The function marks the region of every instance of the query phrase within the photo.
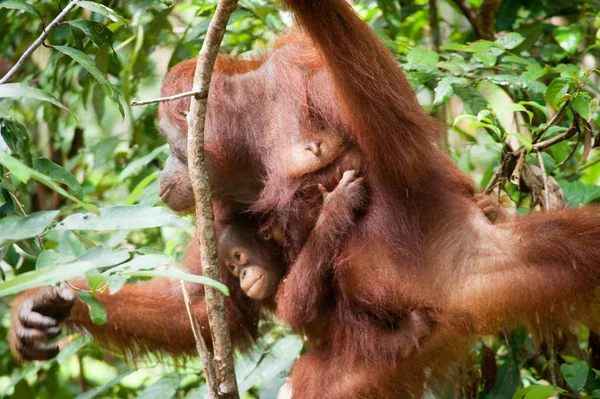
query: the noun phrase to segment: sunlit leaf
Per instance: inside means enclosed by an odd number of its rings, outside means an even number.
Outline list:
[[[526,113],[529,117],[529,122],[530,124],[534,116],[532,112],[526,109],[523,105],[516,103],[511,103],[503,105],[501,111],[499,111],[499,114],[510,112],[522,112]]]
[[[128,251],[124,249],[113,252],[105,248],[98,246],[87,251],[74,261],[20,274],[0,284],[0,297],[11,295],[33,288],[46,285],[53,285],[77,277],[81,277],[88,271],[93,269],[111,266],[119,264],[129,259],[130,255]]]
[[[20,0],[4,0],[0,2],[0,9],[4,8],[7,9],[20,10],[28,13],[38,17],[38,18],[42,19],[42,16],[38,9],[24,1]]]
[[[167,154],[169,150],[168,144],[165,144],[156,148],[151,152],[145,155],[135,159],[130,162],[123,170],[120,174],[118,179],[119,183],[135,173],[139,172],[142,168],[146,166],[158,156],[161,154]]]
[[[132,206],[117,206],[102,208],[99,209],[99,214],[86,213],[74,214],[67,217],[57,224],[56,228],[60,230],[98,230],[103,231],[127,229],[140,229],[166,226],[173,227],[182,227],[190,225],[191,220],[177,216],[164,207],[150,207],[139,205]]]
[[[92,204],[82,202],[81,200],[65,191],[58,183],[51,178],[28,167],[18,160],[3,152],[0,152],[0,164],[7,168],[17,177],[22,181],[25,182],[31,178],[45,185],[58,193],[74,202],[79,206],[88,211],[94,213],[98,213],[98,209]]]
[[[454,94],[454,86],[459,86],[463,87],[468,85],[469,82],[464,78],[460,78],[451,76],[448,76],[440,80],[434,91],[435,91],[434,108],[444,103],[450,99]]]
[[[530,385],[529,387],[521,389],[513,395],[512,399],[546,399],[550,398],[554,396],[554,387],[551,385]],[[559,393],[563,393],[566,391],[558,386]]]
[[[583,37],[580,26],[576,24],[572,25],[556,27],[553,31],[553,35],[557,42],[567,53],[572,55],[576,52],[578,48],[581,43]]]
[[[87,305],[89,309],[91,319],[96,325],[100,325],[104,324],[107,320],[107,314],[106,310],[100,301],[94,297],[91,293],[82,290],[77,292],[79,299]]]
[[[137,399],[154,399],[158,398],[165,399],[170,399],[174,397],[177,391],[178,386],[179,388],[180,379],[179,375],[175,374],[171,374],[160,379],[155,383],[145,388],[141,394],[137,396]]]
[[[229,291],[228,287],[221,283],[204,276],[187,273],[176,269],[170,269],[166,270],[158,270],[136,271],[124,271],[117,273],[124,275],[138,277],[160,277],[186,281],[210,286],[215,288],[222,292],[225,295],[229,296]]]
[[[88,9],[105,17],[108,18],[114,22],[118,22],[122,25],[127,25],[126,20],[116,12],[110,8],[102,4],[94,2],[88,1],[80,1],[77,6]]]
[[[108,84],[108,82],[101,72],[97,67],[95,61],[88,55],[74,48],[69,47],[65,46],[54,46],[54,48],[67,55],[71,57],[83,67],[101,84]]]
[[[85,36],[89,38],[91,42],[99,48],[104,44],[109,44],[107,45],[112,46],[114,38],[113,32],[104,25],[100,23],[94,21],[86,20],[70,20],[64,22],[80,30]]]
[[[419,47],[416,47],[408,52],[407,57],[408,62],[415,64],[422,64],[431,67],[435,67],[435,66],[439,60],[439,56],[436,52],[432,51],[428,51]]]
[[[0,243],[4,241],[16,241],[21,240],[41,234],[52,224],[59,211],[40,211],[27,216],[21,216],[11,215],[4,218],[0,219]]]
[[[553,80],[549,86],[546,92],[545,97],[546,102],[554,109],[557,109],[560,104],[567,98],[571,80],[563,77],[560,77]]]
[[[56,106],[66,110],[69,110],[52,95],[40,89],[34,88],[21,83],[6,83],[1,85],[0,86],[0,98],[26,98],[49,102]]]
[[[71,173],[63,167],[45,158],[35,158],[33,161],[33,169],[45,175],[62,184],[66,185],[77,198],[82,199],[83,195],[82,189],[79,183]]]
[[[43,250],[40,254],[36,261],[36,270],[40,270],[49,267],[74,261],[76,258],[72,256],[60,254],[53,250]]]
[[[533,107],[537,109],[543,113],[548,120],[549,116],[549,113],[547,108],[543,105],[533,101],[521,101],[517,104],[526,105],[528,105]]]
[[[535,80],[515,75],[501,74],[496,75],[489,75],[484,77],[484,79],[498,85],[511,87],[515,89],[529,90],[536,94],[540,95],[544,94],[546,90],[546,86],[542,83]]]
[[[494,41],[495,43],[503,47],[508,50],[511,50],[517,47],[525,41],[525,39],[522,35],[517,32],[509,32],[504,35],[500,38]]]

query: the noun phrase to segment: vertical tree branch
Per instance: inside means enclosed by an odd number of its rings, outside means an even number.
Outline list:
[[[495,18],[502,0],[484,0],[480,8],[477,10],[470,7],[465,0],[452,0],[464,15],[472,26],[478,37],[485,40],[495,40]]]
[[[432,44],[432,48],[434,51],[438,51],[441,44],[441,34],[438,18],[437,0],[428,0],[429,8],[429,13],[430,35]]]
[[[209,85],[219,48],[230,16],[237,4],[237,0],[219,0],[215,14],[211,22],[204,42],[198,57],[194,79],[193,90],[201,93],[191,98],[190,111],[188,115],[188,165],[194,194],[196,201],[196,218],[199,230],[199,239],[203,274],[211,279],[220,280],[220,276],[217,260],[216,235],[211,192],[206,168],[204,148],[204,132]],[[215,383],[220,398],[239,398],[233,360],[233,351],[227,322],[223,296],[217,289],[207,286],[205,289],[208,318],[212,337],[217,381]]]

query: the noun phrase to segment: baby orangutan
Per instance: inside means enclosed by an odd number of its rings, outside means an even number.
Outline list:
[[[219,256],[227,268],[239,281],[241,288],[248,297],[260,301],[270,298],[275,294],[281,279],[286,271],[282,259],[281,249],[275,241],[268,239],[259,231],[254,231],[249,224],[244,224],[241,217],[236,217],[232,222],[226,225],[220,234],[218,248]]]

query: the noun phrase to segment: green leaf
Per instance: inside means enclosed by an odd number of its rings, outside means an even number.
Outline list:
[[[516,103],[508,103],[510,104],[503,105],[499,114],[501,114],[509,112],[525,112],[529,117],[529,122],[530,124],[534,116],[532,112],[526,109],[523,105]]]
[[[165,399],[170,399],[174,397],[176,393],[179,386],[180,380],[179,375],[175,374],[170,374],[172,375],[165,376],[160,379],[155,383],[145,388],[139,396],[137,396],[137,399],[154,399],[158,398]]]
[[[5,0],[0,2],[0,9],[4,8],[7,9],[20,10],[28,13],[43,19],[41,13],[33,6],[24,1],[20,0]]]
[[[574,391],[578,393],[583,389],[588,378],[589,368],[586,362],[581,360],[575,362],[571,364],[563,363],[560,367],[561,372],[565,380]]]
[[[118,272],[118,274],[137,277],[160,277],[186,281],[205,285],[213,287],[221,291],[224,295],[229,296],[229,291],[228,287],[221,283],[204,276],[187,273],[176,269],[171,269],[167,270],[159,270],[137,271],[126,271]]]
[[[465,112],[474,115],[478,114],[482,110],[488,107],[489,105],[488,101],[484,98],[479,90],[472,86],[465,87],[455,87],[455,94],[461,99],[463,103],[465,108]]]
[[[521,389],[514,394],[512,398],[515,399],[546,399],[550,398],[554,396],[554,387],[551,385],[532,385],[528,387]],[[564,389],[559,387],[558,390],[560,393],[564,392]]]
[[[428,66],[432,68],[436,66],[436,65],[439,60],[439,56],[436,52],[432,51],[428,51],[419,47],[416,47],[408,52],[407,57],[408,62],[414,64],[420,64]]]
[[[496,126],[493,124],[489,123],[473,122],[468,126],[467,130],[469,131],[476,127],[479,127],[493,131],[498,139],[502,139],[502,133],[500,129]]]
[[[532,144],[531,140],[520,133],[510,133],[510,135],[518,139],[521,144],[526,148],[527,152],[531,152],[532,148]]]
[[[158,156],[163,153],[166,154],[169,152],[169,147],[167,143],[161,146],[156,148],[151,152],[130,162],[123,170],[120,174],[118,178],[118,182],[121,182],[127,178],[140,170],[145,167]]]
[[[484,40],[479,40],[469,44],[465,49],[466,52],[476,53],[479,52],[484,52],[489,50],[492,48],[498,48],[498,46],[494,43],[490,41]]]
[[[28,167],[18,160],[3,152],[0,152],[0,164],[7,168],[18,178],[23,182],[27,182],[31,178],[45,185],[58,193],[74,202],[82,208],[90,212],[97,214],[98,210],[96,206],[83,202],[76,197],[67,192],[51,178],[38,172],[35,170]]]
[[[240,392],[246,392],[260,380],[262,380],[261,385],[272,378],[273,378],[283,371],[289,369],[299,355],[304,343],[298,336],[288,335],[278,341],[271,347],[266,350],[264,356],[252,371],[238,384]]]
[[[101,48],[103,44],[107,44],[112,47],[114,39],[114,35],[112,31],[102,24],[94,21],[86,20],[72,20],[64,22],[80,30],[86,36],[90,39],[90,40],[96,47]]]
[[[464,44],[454,43],[448,43],[440,46],[440,50],[459,52],[464,51],[467,47],[468,46]]]
[[[71,112],[52,95],[42,90],[25,85],[21,83],[6,83],[1,85],[0,86],[0,98],[26,98],[49,102],[65,110]]]
[[[110,274],[127,271],[128,272],[135,272],[135,271],[152,269],[160,267],[167,266],[171,263],[171,258],[163,254],[149,254],[145,255],[140,255],[136,256],[132,259],[116,267],[112,268],[105,273]]]
[[[517,47],[525,41],[525,38],[520,34],[516,32],[509,32],[500,38],[496,40],[495,39],[495,43],[499,45],[508,50],[511,50]]]
[[[145,188],[161,176],[159,171],[155,171],[141,180],[131,192],[130,195],[125,203],[127,205],[133,205],[140,196]]]
[[[79,183],[71,173],[63,167],[45,158],[35,158],[33,161],[33,169],[45,175],[62,184],[66,185],[77,198],[82,199],[83,195],[82,189]]]
[[[553,109],[557,109],[559,104],[560,104],[567,98],[571,80],[572,79],[561,77],[554,79],[548,87],[545,96],[545,100]]]
[[[81,290],[83,291],[78,291],[78,298],[88,306],[91,320],[97,325],[103,325],[107,320],[107,314],[106,310],[100,301],[93,296],[90,292],[85,291]]]
[[[567,181],[560,179],[558,182],[564,194],[565,200],[570,207],[585,205],[600,200],[600,186],[585,184],[580,181]]]
[[[92,342],[92,338],[89,336],[78,336],[68,344],[65,348],[61,348],[60,352],[55,359],[58,364],[64,364],[70,357],[75,355],[78,351],[86,346]]]
[[[168,226],[171,227],[180,227],[187,226],[191,224],[190,220],[178,216],[172,213],[164,207],[151,207],[139,205],[131,206],[117,206],[102,208],[99,209],[99,215],[95,215],[90,213],[70,215],[56,225],[56,228],[60,230],[89,230],[102,231],[128,229],[139,229]]]
[[[502,62],[509,63],[513,63],[523,65],[528,65],[535,64],[535,61],[522,57],[513,55],[511,54],[507,54],[509,55],[504,55],[502,58]]]
[[[528,105],[533,107],[537,109],[543,113],[546,117],[546,119],[549,119],[549,113],[547,108],[543,105],[533,101],[521,101],[517,104],[526,105]]]
[[[17,241],[42,234],[53,222],[59,211],[41,211],[30,215],[21,217],[15,215],[11,215],[4,218],[0,219],[0,242],[11,241]]]
[[[32,170],[24,164],[15,158],[9,155],[4,152],[0,152],[0,164],[10,171],[15,178],[25,184],[31,178],[32,174]]]
[[[574,111],[578,113],[583,119],[588,120],[590,117],[590,112],[589,101],[584,98],[585,97],[579,96],[573,101],[571,105]]]
[[[106,397],[102,394],[104,393],[121,382],[124,378],[136,371],[134,370],[127,370],[122,372],[118,376],[99,386],[90,389],[82,393],[75,397],[75,399],[92,399],[100,397]],[[61,350],[61,355],[64,350]]]
[[[468,82],[465,78],[461,78],[450,76],[448,76],[441,79],[435,89],[434,107],[437,107],[449,100],[454,94],[454,86],[463,87],[468,86]]]
[[[109,84],[109,83],[96,66],[95,61],[91,57],[84,53],[76,49],[70,47],[64,46],[52,46],[56,49],[72,58],[83,67],[101,84]]]
[[[581,43],[583,37],[580,26],[576,24],[566,26],[560,26],[554,29],[552,33],[554,37],[557,42],[568,54],[572,55],[576,52],[578,48]]]
[[[43,250],[36,261],[36,270],[40,270],[49,267],[74,261],[76,258],[72,256],[60,254],[53,250]]]
[[[78,4],[79,7],[85,8],[89,10],[99,14],[109,19],[122,25],[126,26],[127,24],[126,20],[116,12],[110,8],[102,4],[88,1],[80,1]]]
[[[497,57],[489,51],[484,51],[486,52],[480,52],[472,54],[474,58],[482,62],[483,65],[488,68],[494,67],[497,61]]]
[[[127,261],[130,257],[129,251],[122,249],[113,252],[100,246],[91,249],[85,252],[73,262],[52,266],[37,270],[20,274],[5,282],[0,284],[0,297],[11,295],[33,288],[46,285],[53,285],[77,277],[81,277],[89,270],[116,265]]]
[[[492,83],[503,86],[507,86],[523,90],[531,90],[534,94],[543,95],[546,90],[546,86],[542,83],[532,79],[525,78],[520,76],[504,74],[497,75],[489,75],[484,77],[484,79]]]

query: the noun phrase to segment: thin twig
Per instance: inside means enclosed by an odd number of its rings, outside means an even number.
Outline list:
[[[196,206],[196,219],[198,226],[202,275],[220,281],[220,272],[217,261],[216,236],[212,198],[205,161],[204,136],[208,95],[212,73],[222,39],[230,16],[236,7],[237,0],[219,0],[215,13],[212,19],[197,61],[194,77],[193,90],[201,94],[191,97],[190,108],[188,116],[188,165]],[[227,322],[223,295],[215,288],[206,285],[205,291],[208,319],[212,337],[217,381],[218,398],[239,398],[233,359],[233,351]]]
[[[492,191],[496,185],[503,173],[504,167],[506,163],[508,157],[504,156],[502,159],[500,164],[496,172],[486,187],[483,192],[484,194],[489,195]]]
[[[187,97],[195,96],[199,96],[201,97],[205,95],[201,91],[194,90],[185,92],[174,95],[173,96],[161,97],[153,99],[140,101],[133,101],[129,106],[138,106],[151,104],[158,103],[173,101],[179,99]]]
[[[201,330],[197,319],[193,311],[193,306],[191,301],[184,281],[180,281],[181,288],[183,295],[187,311],[196,345],[196,348],[200,356],[203,365],[208,387],[210,392],[214,391],[217,396],[217,388],[215,384],[216,380],[216,373],[213,359],[211,354],[208,350],[206,343],[201,333]]]
[[[59,14],[43,31],[42,33],[34,42],[23,54],[19,59],[15,65],[10,69],[2,79],[0,79],[0,84],[7,83],[23,66],[26,61],[32,54],[44,41],[54,27],[58,25],[77,4],[81,0],[72,0]]]
[[[597,160],[592,161],[585,165],[580,168],[579,168],[578,172],[580,172],[590,167],[595,165],[600,162],[600,159],[595,159]]]
[[[21,203],[19,201],[15,194],[9,192],[9,195],[12,199],[14,203],[16,203],[19,209],[23,216],[27,216],[27,214]],[[40,235],[38,234],[37,236],[38,244],[41,250],[44,250],[44,246],[43,241]]]
[[[551,119],[547,122],[546,126],[538,133],[536,138],[533,141],[534,144],[541,139],[550,127],[559,123],[567,109],[568,109],[571,103],[571,100],[567,100],[560,110],[553,115]]]
[[[555,366],[555,362],[556,358],[554,344],[554,337],[553,333],[550,333],[549,343],[550,349],[550,354],[549,369],[551,376],[555,399],[559,399],[560,398],[558,390],[557,380],[556,375]]]
[[[525,155],[526,155],[524,151],[521,151],[519,155],[518,154],[518,159],[514,170],[510,178],[510,180],[518,189],[520,185],[521,174],[522,174],[525,163]]]
[[[533,144],[532,151],[536,152],[540,152],[549,147],[560,142],[570,138],[575,135],[578,131],[578,126],[572,125],[568,130],[554,137],[539,143]]]
[[[543,160],[542,151],[538,151],[537,153],[541,171],[542,171],[542,178],[544,187],[545,195],[544,193],[545,203],[545,209],[547,212],[550,208],[550,197],[549,192],[548,181],[545,166]]]

